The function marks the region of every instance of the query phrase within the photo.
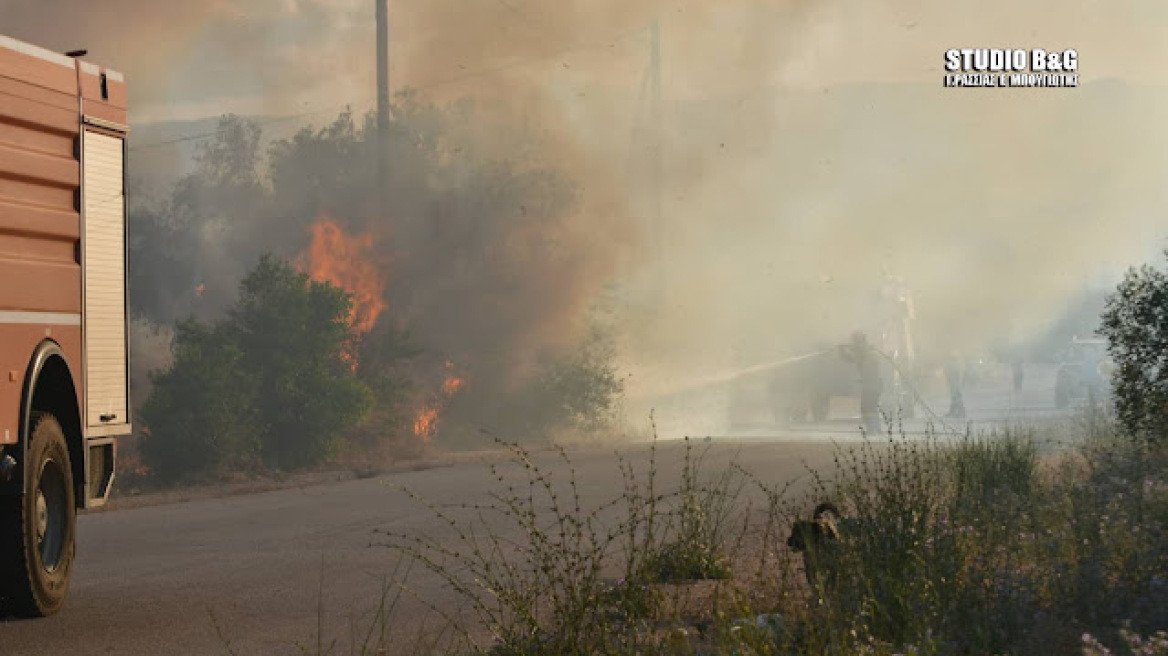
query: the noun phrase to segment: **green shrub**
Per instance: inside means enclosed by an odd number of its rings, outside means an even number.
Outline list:
[[[1015,500],[1029,500],[1036,483],[1038,457],[1037,446],[1030,434],[1014,431],[994,432],[978,437],[970,436],[957,443],[952,449],[954,485],[954,512],[982,511]]]
[[[1117,367],[1113,375],[1115,408],[1119,418],[1129,432],[1153,439],[1161,438],[1168,429],[1168,365],[1164,355],[1168,352],[1168,273],[1146,265],[1129,271],[1114,293],[1108,296],[1101,322],[1100,334],[1109,340],[1109,352]]]
[[[142,447],[147,463],[165,480],[221,467],[234,468],[258,463],[281,470],[310,466],[333,454],[340,434],[364,419],[371,404],[371,392],[341,357],[351,337],[348,324],[349,300],[344,292],[328,284],[313,282],[281,261],[266,255],[240,285],[240,298],[224,320],[208,326],[191,320],[179,324],[174,343],[174,365],[154,377],[152,394],[143,407],[142,417],[150,432]]]
[[[207,326],[189,319],[177,324],[173,343],[174,361],[169,368],[152,376],[152,393],[141,409],[141,417],[148,429],[141,446],[144,461],[160,479],[172,480],[187,474],[219,468],[243,469],[253,464],[260,447],[259,435],[252,427],[256,424],[254,396],[256,389],[241,367],[242,354],[227,325]]]
[[[240,283],[240,296],[228,319],[238,336],[242,357],[239,363],[255,384],[262,458],[268,466],[279,469],[295,469],[315,464],[335,453],[339,435],[365,418],[373,402],[368,386],[358,380],[343,356],[353,339],[349,322],[351,299],[344,291],[327,283],[311,281],[307,275],[272,257],[264,256],[257,267]]]
[[[703,466],[708,449],[700,454],[695,454],[692,441],[686,437],[680,488],[674,497],[671,512],[665,515],[664,543],[648,546],[640,579],[651,582],[674,582],[726,578],[731,575],[726,550],[729,526],[745,481],[735,468],[726,468],[710,479],[706,475],[707,468]]]
[[[611,331],[603,326],[593,323],[584,337],[574,348],[558,353],[546,354],[541,358],[537,375],[515,396],[516,408],[515,415],[523,418],[521,430],[532,435],[544,435],[565,429],[589,432],[594,432],[612,428],[618,416],[625,389],[625,380],[620,377],[616,364],[616,350]]]
[[[1006,430],[950,443],[898,440],[886,445],[866,444],[843,455],[836,480],[823,488],[837,498],[851,521],[852,535],[845,533],[834,565],[845,575],[830,578],[816,594],[824,599],[816,629],[832,644],[847,643],[854,632],[863,639],[918,653],[1047,653],[1075,648],[1081,628],[1112,642],[1125,622],[1147,634],[1167,622],[1168,515],[1163,458],[1156,450],[1124,439],[1116,429],[1106,436],[1096,428],[1090,442],[1080,451],[1062,452],[1049,467],[1040,469],[1032,433]]]
[[[937,624],[946,602],[942,579],[952,579],[955,570],[953,537],[938,520],[944,509],[949,480],[945,450],[933,439],[921,441],[889,437],[886,442],[867,441],[836,456],[839,467],[830,497],[835,499],[853,528],[841,527],[841,546],[832,567],[848,574],[829,577],[818,594],[830,605],[830,611],[839,623],[836,640],[855,630],[896,645],[926,634],[929,628]]]

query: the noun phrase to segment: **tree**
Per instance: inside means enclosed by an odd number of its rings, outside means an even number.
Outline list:
[[[625,379],[620,376],[617,366],[615,341],[611,327],[594,318],[590,323],[586,335],[572,348],[546,353],[540,359],[536,376],[512,398],[516,426],[533,437],[563,430],[593,432],[611,428],[618,419],[625,392]]]
[[[228,316],[237,334],[242,355],[239,362],[256,386],[257,430],[261,437],[261,453],[265,464],[278,468],[296,468],[314,464],[334,454],[340,434],[365,419],[372,401],[369,387],[357,379],[343,356],[352,337],[348,319],[352,302],[348,294],[330,284],[313,281],[284,262],[265,254],[255,269],[240,283],[240,298]]]
[[[129,225],[128,235],[130,256],[129,279],[130,306],[133,314],[155,323],[170,324],[177,318],[190,312],[192,301],[196,296],[196,289],[201,282],[198,262],[192,256],[192,252],[198,250],[199,236],[196,227],[188,222],[176,221],[174,213],[165,205],[150,206],[135,194],[128,217]]]
[[[246,266],[258,255],[256,245],[272,242],[270,196],[261,175],[260,147],[262,134],[257,123],[230,114],[221,118],[213,138],[198,143],[194,159],[194,169],[177,182],[166,201],[144,203],[135,192],[129,209],[130,291],[132,312],[158,323],[169,323],[192,312],[203,319],[217,317],[228,304]]]
[[[624,393],[625,381],[620,377],[617,369],[615,348],[609,335],[599,328],[593,328],[576,352],[550,363],[538,380],[552,394],[558,422],[574,428],[590,431],[601,430],[610,427],[615,419]]]
[[[217,468],[237,468],[260,464],[284,470],[311,466],[334,454],[341,435],[365,419],[371,404],[370,388],[358,379],[342,355],[352,337],[348,320],[351,301],[346,293],[326,283],[315,282],[277,258],[266,254],[240,284],[239,298],[223,320],[208,326],[192,319],[179,323],[174,344],[175,357],[172,367],[153,377],[154,390],[141,412],[148,431],[143,445],[145,460],[165,479]]]
[[[139,413],[146,427],[142,445],[143,459],[162,480],[172,480],[188,474],[221,468],[240,469],[252,464],[259,447],[258,435],[254,430],[255,387],[240,365],[242,354],[228,325],[207,326],[192,319],[177,323],[173,344],[174,362],[169,369],[152,375],[152,392]]]
[[[1163,437],[1168,426],[1168,273],[1148,265],[1129,270],[1115,292],[1108,295],[1099,333],[1109,340],[1109,352],[1116,366],[1113,378],[1116,412],[1124,428],[1153,441]]]

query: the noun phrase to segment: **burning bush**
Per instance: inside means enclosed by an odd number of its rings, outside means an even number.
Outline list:
[[[377,129],[368,116],[362,124],[346,111],[325,128],[308,128],[270,145],[266,160],[260,157],[262,138],[257,126],[237,117],[224,117],[216,137],[200,145],[193,172],[177,184],[168,202],[154,208],[133,207],[131,257],[136,263],[130,294],[136,312],[161,325],[191,313],[205,322],[219,318],[232,301],[231,291],[261,250],[290,259],[312,280],[331,283],[353,296],[347,318],[358,338],[342,346],[350,371],[375,393],[375,421],[367,437],[446,438],[447,429],[465,428],[481,442],[480,425],[505,434],[561,422],[593,424],[610,406],[602,387],[616,388],[592,353],[572,353],[580,318],[613,273],[627,223],[616,216],[615,202],[597,196],[601,183],[588,179],[589,197],[582,200],[559,145],[542,143],[526,129],[477,121],[471,106],[434,107],[405,92],[394,106],[388,179],[377,179]],[[446,361],[455,363],[457,386],[447,378]],[[556,353],[541,368],[535,360],[538,353]],[[408,348],[402,340],[407,330],[415,336]]]
[[[363,451],[391,448],[394,456],[413,455],[421,445],[418,441],[411,441],[412,403],[417,385],[414,380],[415,361],[422,352],[408,332],[394,328],[386,323],[380,323],[370,332],[361,337],[358,352],[356,375],[372,390],[374,402],[369,421],[350,436],[357,449]]]
[[[570,346],[542,351],[517,385],[490,390],[490,405],[483,404],[482,385],[492,381],[482,376],[470,376],[448,365],[446,378],[433,386],[435,390],[427,399],[416,416],[415,429],[420,438],[439,437],[443,444],[456,446],[482,444],[482,427],[495,434],[505,434],[521,443],[544,442],[567,436],[590,436],[614,428],[620,419],[626,384],[617,367],[617,352],[613,329],[608,325],[594,319],[582,338]]]
[[[354,238],[349,236],[334,219],[325,214],[319,217],[317,222],[310,226],[312,241],[305,258],[307,271],[313,280],[330,283],[350,293],[353,301],[349,317],[354,331],[359,334],[368,333],[374,326],[381,312],[385,309],[384,292],[384,277],[375,260],[373,235],[368,233]]]
[[[240,285],[239,297],[225,319],[206,326],[192,319],[179,324],[174,343],[174,365],[153,377],[154,391],[141,412],[150,432],[142,447],[148,463],[165,479],[223,466],[235,468],[259,463],[282,470],[312,465],[334,453],[340,435],[367,418],[373,397],[367,384],[358,379],[343,357],[353,338],[350,322],[352,303],[349,295],[328,283],[316,282],[275,257],[265,256]]]

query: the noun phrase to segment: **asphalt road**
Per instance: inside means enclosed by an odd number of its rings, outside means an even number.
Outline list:
[[[391,486],[403,484],[438,503],[480,502],[491,487],[488,470],[480,463],[466,463],[444,468],[262,493],[90,513],[80,517],[75,573],[68,603],[61,613],[48,619],[0,621],[0,654],[7,656],[51,654],[154,656],[162,654],[301,654],[297,643],[315,649],[318,620],[322,620],[325,636],[340,638],[338,654],[348,654],[349,621],[375,609],[384,578],[394,569],[395,558],[385,547],[373,546],[375,528],[442,535],[450,533],[433,515]],[[786,481],[805,475],[805,463],[827,468],[830,450],[824,443],[718,444],[715,459],[734,456],[768,481]],[[582,496],[594,502],[606,501],[621,490],[621,477],[612,453],[594,452],[573,457]],[[412,583],[422,594],[445,605],[451,601],[431,579],[421,578]],[[662,471],[677,471],[679,448],[671,447],[660,457]],[[415,625],[422,610],[415,605],[401,610],[399,622]],[[644,450],[634,450],[633,460],[644,462]],[[539,461],[556,462],[550,453]],[[563,475],[564,465],[553,465]]]

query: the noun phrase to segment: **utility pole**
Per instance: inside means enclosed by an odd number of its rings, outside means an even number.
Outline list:
[[[378,103],[377,110],[377,138],[378,178],[376,182],[379,190],[379,218],[383,219],[388,206],[387,186],[388,188],[388,174],[390,99],[388,45],[389,39],[388,0],[375,0],[377,31],[377,68]]]

